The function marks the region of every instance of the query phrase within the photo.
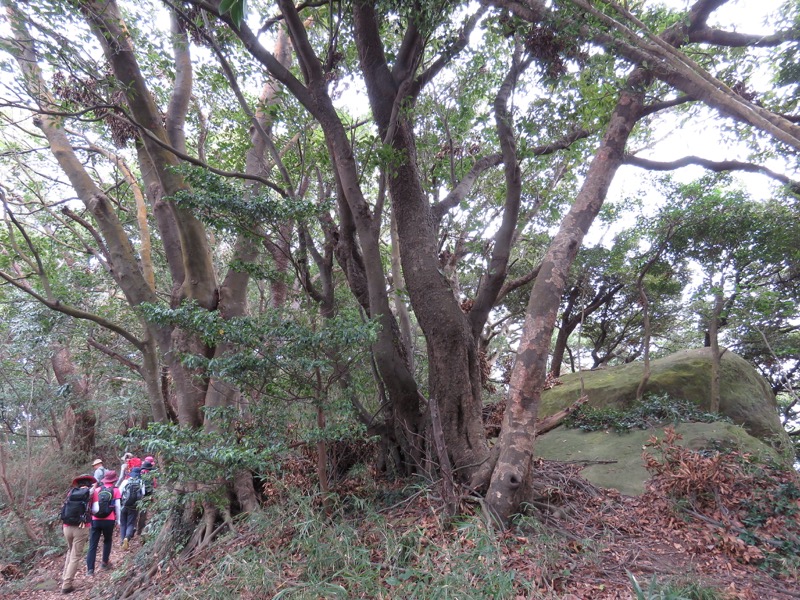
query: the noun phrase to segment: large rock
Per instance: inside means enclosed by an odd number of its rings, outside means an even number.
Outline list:
[[[651,477],[643,465],[642,453],[651,435],[664,438],[663,428],[633,430],[627,433],[616,433],[612,431],[585,432],[577,429],[569,429],[562,426],[536,439],[535,455],[548,460],[567,461],[587,461],[587,466],[582,469],[581,475],[597,486],[616,489],[624,494],[639,495],[645,491],[645,482]],[[683,438],[679,443],[694,450],[715,449],[733,449],[748,453],[763,460],[779,460],[779,456],[771,447],[748,434],[739,426],[724,422],[708,423],[681,423],[674,428]]]
[[[774,397],[767,383],[749,363],[732,352],[725,352],[721,360],[720,399],[720,413],[733,422],[681,424],[676,430],[684,435],[684,443],[695,449],[723,446],[776,457],[787,454],[791,446],[788,436],[781,425]],[[663,435],[663,428],[620,434],[608,432],[586,432],[566,429],[562,426],[536,439],[536,454],[546,459],[564,460],[617,461],[614,463],[594,465],[583,470],[583,475],[598,485],[619,489],[623,493],[641,493],[648,475],[642,464],[642,448],[651,434]],[[581,396],[581,379],[590,406],[624,408],[634,403],[643,368],[642,362],[561,376],[563,384],[543,392],[539,415],[542,419],[570,405]],[[691,401],[707,409],[709,404],[711,361],[709,348],[682,351],[651,362],[651,376],[645,391]]]
[[[720,413],[745,429],[750,435],[771,443],[789,441],[779,418],[775,399],[766,381],[749,363],[734,353],[726,351],[721,360],[720,395]],[[642,376],[643,364],[637,362],[619,366],[565,375],[560,378],[563,383],[543,393],[539,413],[541,419],[570,405],[581,396],[581,378],[591,406],[625,408],[635,401],[636,391]],[[651,374],[645,392],[665,393],[672,397],[691,401],[706,409],[709,405],[711,362],[709,348],[682,351],[651,362]]]

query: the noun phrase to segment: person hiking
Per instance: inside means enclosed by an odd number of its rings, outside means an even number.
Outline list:
[[[118,488],[114,486],[117,476],[115,470],[106,471],[104,478],[95,487],[92,494],[92,519],[88,553],[86,558],[88,574],[94,575],[95,566],[98,547],[101,535],[103,539],[103,546],[101,564],[101,568],[107,569],[111,568],[110,557],[113,541],[114,525],[119,522],[121,493]]]
[[[93,475],[98,482],[102,480],[105,475],[106,470],[103,466],[103,461],[99,457],[93,461],[92,466],[94,470]]]
[[[93,475],[84,474],[73,479],[71,486],[61,510],[60,516],[63,526],[63,534],[67,544],[67,549],[64,568],[62,574],[62,593],[69,593],[75,590],[74,581],[89,536],[91,524],[91,488],[98,482]]]
[[[132,457],[133,459],[133,454],[129,452],[125,452],[121,458],[121,464],[120,468],[118,472],[118,478],[116,484],[117,487],[121,487],[122,482],[129,476],[130,468],[128,462]]]
[[[155,478],[155,473],[156,469],[155,464],[155,459],[151,456],[147,456],[141,464],[141,477],[148,485],[146,494],[151,494],[157,486]]]
[[[145,495],[145,484],[141,478],[141,467],[133,467],[130,472],[130,476],[124,480],[120,487],[121,501],[120,536],[123,550],[127,550],[136,530],[137,521],[139,513],[138,503]]]
[[[146,500],[138,504],[139,515],[137,531],[143,532],[146,524],[147,512],[147,507],[152,500],[152,494],[158,486],[155,477],[155,459],[151,456],[147,456],[142,463],[141,468],[141,476],[144,486]]]

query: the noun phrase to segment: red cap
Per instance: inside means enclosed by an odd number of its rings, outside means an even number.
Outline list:
[[[90,486],[95,484],[98,482],[94,476],[87,474],[82,474],[73,479],[71,486],[74,487]]]

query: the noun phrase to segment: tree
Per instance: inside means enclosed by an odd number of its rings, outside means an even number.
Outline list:
[[[173,57],[154,50],[135,28],[125,28],[122,7],[108,0],[63,5],[66,18],[92,31],[112,73],[84,58],[68,62],[75,73],[91,71],[97,94],[78,98],[75,78],[60,99],[46,93],[50,72],[37,70],[47,53],[35,54],[26,26],[45,24],[28,4],[28,25],[10,0],[5,0],[15,18],[16,40],[12,50],[34,105],[27,106],[96,225],[85,229],[107,248],[109,275],[123,292],[133,325],[126,327],[38,294],[45,305],[99,323],[121,336],[138,350],[155,419],[167,420],[172,399],[179,424],[189,431],[218,432],[229,426],[211,416],[238,406],[239,384],[203,367],[234,352],[227,340],[202,335],[203,325],[221,316],[238,323],[253,287],[266,272],[271,282],[290,275],[326,319],[353,302],[379,327],[372,345],[376,392],[367,404],[351,397],[360,420],[382,436],[400,472],[439,470],[447,484],[452,479],[487,493],[487,507],[501,521],[506,521],[529,496],[533,483],[532,440],[555,322],[573,263],[621,165],[660,166],[626,152],[632,140],[645,140],[656,115],[694,102],[708,104],[776,141],[776,152],[798,147],[797,126],[761,102],[752,102],[722,83],[729,48],[776,47],[797,37],[794,29],[756,37],[708,28],[707,19],[725,2],[700,0],[685,13],[590,5],[579,0],[561,6],[500,0],[480,6],[438,1],[300,5],[284,0],[248,9],[265,18],[259,33],[252,30],[242,1],[169,3],[173,29]],[[85,114],[96,117],[135,151],[142,190],[152,212],[158,248],[151,271],[142,245],[113,199],[89,174],[64,123]],[[500,440],[490,451],[481,420],[485,369],[480,366],[500,320],[520,335]],[[208,129],[203,112],[190,112],[191,89],[206,89],[224,99],[209,114],[223,134]],[[410,361],[412,319],[396,307],[406,297],[424,339],[426,361]],[[273,91],[262,96],[261,114],[243,75],[267,71]],[[370,109],[345,106],[340,95],[348,84],[364,89]],[[252,506],[245,470],[236,477],[241,505]],[[511,303],[533,281],[523,321]],[[217,514],[209,505],[197,540],[209,538]],[[680,49],[707,45],[703,67]],[[329,355],[343,370],[336,379],[347,390],[349,362]],[[191,51],[192,43],[207,45],[215,62]],[[221,185],[218,176],[247,181],[249,188]],[[167,290],[172,312],[153,308]],[[339,279],[345,278],[351,297],[333,293]],[[162,359],[175,386],[163,386],[160,367]],[[287,319],[308,322],[297,303]],[[742,164],[704,162],[710,168],[743,168]],[[271,52],[265,44],[283,38],[289,39]],[[450,92],[464,96],[465,102],[447,102]],[[394,251],[394,271],[389,282],[390,251]],[[278,213],[276,206],[308,209]]]
[[[787,284],[798,258],[795,240],[797,235],[792,211],[774,200],[756,201],[747,197],[739,190],[727,186],[725,181],[713,177],[675,188],[671,197],[681,199],[667,204],[658,218],[673,229],[666,246],[676,259],[687,258],[695,262],[701,270],[703,279],[695,294],[706,346],[711,348],[713,360],[709,405],[712,412],[719,411],[719,371],[721,330],[738,321],[746,328],[762,319],[774,319],[793,314],[797,299]]]
[[[615,276],[608,262],[612,254],[603,247],[584,250],[583,257],[585,262],[581,265],[573,264],[571,275],[574,281],[565,294],[550,369],[554,376],[559,377],[564,354],[568,349],[568,341],[573,332],[591,318],[593,314],[607,306],[614,300],[615,295],[623,289],[624,283]],[[597,278],[596,284],[593,277]]]

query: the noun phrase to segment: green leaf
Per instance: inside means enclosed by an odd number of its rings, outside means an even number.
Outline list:
[[[220,14],[224,15],[224,14],[229,13],[232,20],[237,27],[239,27],[243,21],[246,10],[246,0],[222,0],[220,3]]]

